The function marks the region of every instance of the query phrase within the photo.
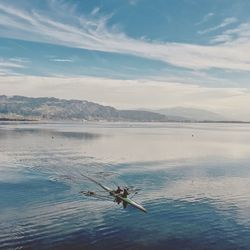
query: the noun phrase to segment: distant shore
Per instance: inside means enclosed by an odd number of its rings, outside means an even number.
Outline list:
[[[19,118],[0,118],[0,121],[39,121],[34,119]]]
[[[231,124],[229,123],[236,124],[249,124],[250,122],[250,121],[233,121],[235,120],[229,121],[211,121],[207,120],[201,121],[191,121],[193,120],[187,121],[159,121],[146,121],[148,122],[140,121],[117,121],[93,120],[83,120],[85,121],[79,120],[52,120],[54,119],[48,120],[33,119],[23,118],[1,118],[0,116],[0,121],[17,122],[53,122],[57,123],[72,122],[81,122],[86,123],[91,122],[100,123],[105,122],[110,123],[108,122],[115,123],[119,123],[123,122],[128,123],[212,123]]]

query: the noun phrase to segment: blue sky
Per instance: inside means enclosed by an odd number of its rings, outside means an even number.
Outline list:
[[[85,99],[121,108],[136,108],[140,107],[157,108],[176,106],[197,107],[230,114],[237,116],[250,115],[242,110],[247,105],[250,98],[250,2],[246,0],[154,0],[51,0],[0,0],[0,85],[2,94],[20,94],[34,96],[53,96],[70,99],[72,98]]]

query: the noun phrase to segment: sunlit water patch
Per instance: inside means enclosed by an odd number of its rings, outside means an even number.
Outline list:
[[[0,128],[0,229],[0,248],[5,249],[29,248],[34,249],[250,249],[250,194],[249,190],[250,180],[249,156],[250,152],[250,125],[224,124],[90,124],[58,124],[1,123]],[[80,190],[96,190],[96,186],[81,175],[87,174],[114,187],[119,184],[124,185],[132,185],[142,190],[133,198],[147,208],[149,213],[145,214],[131,207],[125,209],[111,201],[94,199],[80,194]]]

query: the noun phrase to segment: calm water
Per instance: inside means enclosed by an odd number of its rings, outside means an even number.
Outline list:
[[[212,249],[250,249],[250,125],[238,124],[89,124],[40,124],[0,123],[0,249],[7,249]],[[102,180],[112,184],[132,185],[143,190],[134,199],[144,205],[150,213],[145,214],[130,207],[125,209],[109,201],[94,200],[80,195],[78,191],[96,188],[82,177],[81,172],[98,177],[97,173],[111,175]]]

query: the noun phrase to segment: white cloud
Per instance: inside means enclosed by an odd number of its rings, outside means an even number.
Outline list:
[[[202,20],[196,23],[196,25],[200,25],[205,23],[211,19],[215,14],[211,12],[207,14],[202,18]]]
[[[50,59],[50,61],[57,62],[73,62],[73,60],[72,59],[60,58],[52,58],[54,59]]]
[[[3,68],[21,68],[25,67],[23,65],[19,63],[13,62],[13,60],[9,60],[3,59],[0,58],[0,67]]]
[[[92,10],[91,15],[95,15],[100,11],[100,7],[96,7]]]
[[[237,37],[228,43],[216,45],[203,46],[199,45],[180,43],[162,43],[154,41],[149,42],[141,39],[134,39],[117,30],[118,27],[108,28],[108,21],[111,16],[105,16],[97,18],[92,16],[77,15],[74,9],[61,4],[55,7],[57,1],[53,1],[53,9],[43,13],[34,10],[28,11],[18,9],[9,5],[0,4],[0,28],[2,36],[27,40],[32,41],[36,41],[92,50],[128,54],[162,61],[178,67],[182,67],[192,69],[206,69],[215,68],[250,71],[250,64],[249,60],[250,48],[250,36],[242,33],[236,29]],[[224,21],[223,28],[237,20],[232,18]]]
[[[6,59],[0,58],[0,75],[11,75],[15,74],[14,71],[16,69],[20,68],[24,68],[23,61],[21,61],[15,58],[12,58],[8,60]]]
[[[250,23],[243,23],[238,26],[238,27],[233,29],[229,29],[225,31],[221,34],[214,37],[213,38],[211,41],[212,43],[216,43],[220,42],[225,44],[229,44],[233,43],[244,49],[244,46],[246,46],[246,50],[248,47],[247,45],[250,41]],[[244,53],[244,50],[241,51]],[[247,50],[245,51],[248,52]]]
[[[200,34],[204,34],[215,31],[219,29],[223,28],[229,25],[237,22],[238,21],[237,18],[231,17],[232,18],[228,18],[224,19],[222,23],[216,26],[200,31],[197,32]]]
[[[12,62],[18,63],[22,65],[23,67],[23,64],[30,62],[30,60],[26,58],[15,57],[13,58],[8,59]]]
[[[138,0],[128,0],[129,4],[134,6],[135,5],[140,1]]]
[[[226,116],[232,117],[236,119],[250,119],[250,112],[242,107],[250,107],[250,91],[243,88],[213,88],[203,87],[193,84],[188,84],[172,82],[149,80],[142,79],[136,80],[121,80],[104,78],[88,77],[47,77],[25,76],[0,76],[0,88],[2,94],[11,95],[19,95],[39,97],[44,96],[55,97],[69,99],[76,99],[92,101],[106,105],[111,105],[120,108],[158,108],[180,106],[201,108],[221,113]]]

